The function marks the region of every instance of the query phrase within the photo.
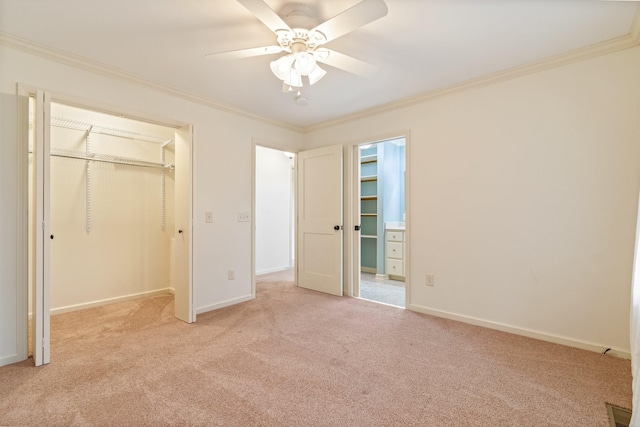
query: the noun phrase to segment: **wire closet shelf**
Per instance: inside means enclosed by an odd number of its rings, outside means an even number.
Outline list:
[[[149,168],[160,169],[160,184],[161,204],[160,208],[161,224],[161,229],[165,230],[166,189],[165,176],[165,170],[174,171],[175,164],[165,162],[165,149],[174,140],[132,130],[89,123],[61,117],[52,116],[50,120],[51,126],[79,131],[84,134],[86,148],[84,152],[68,149],[50,148],[50,156],[77,159],[87,161],[86,168],[86,220],[85,227],[88,234],[91,230],[91,162],[99,162]],[[93,135],[102,135],[131,140],[157,144],[160,151],[160,162],[156,162],[130,157],[110,154],[96,153],[91,150],[91,141]],[[30,115],[30,126],[33,126],[33,116]]]
[[[88,123],[61,117],[51,117],[51,124],[52,126],[85,132],[87,136],[97,134],[138,141],[156,143],[163,149],[174,140],[164,138],[131,130]],[[51,156],[70,158],[100,162],[163,169],[174,170],[174,165],[170,163],[149,161],[130,157],[104,154],[94,153],[89,151],[83,152],[65,149],[51,148]]]

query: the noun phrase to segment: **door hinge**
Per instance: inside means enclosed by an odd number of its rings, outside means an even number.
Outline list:
[[[45,223],[43,220],[42,225],[42,230],[45,230]]]
[[[42,348],[45,348],[45,340],[46,342],[45,338],[42,338]]]

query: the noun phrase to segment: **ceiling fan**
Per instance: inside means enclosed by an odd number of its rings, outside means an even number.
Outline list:
[[[270,64],[271,71],[283,82],[283,92],[291,92],[297,87],[298,91],[303,85],[304,76],[312,86],[327,74],[317,63],[322,63],[361,76],[367,76],[375,70],[374,66],[352,57],[324,47],[329,42],[361,27],[385,16],[389,12],[384,0],[364,0],[330,19],[318,25],[314,19],[312,6],[302,4],[292,4],[284,7],[281,11],[283,18],[274,11],[262,0],[238,0],[238,2],[251,12],[276,35],[277,45],[250,48],[206,55],[207,57],[224,58],[241,58],[275,54],[285,52],[286,54]]]

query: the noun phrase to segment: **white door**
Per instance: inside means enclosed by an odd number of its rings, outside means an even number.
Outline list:
[[[193,305],[192,266],[192,182],[191,178],[192,160],[192,126],[186,126],[177,130],[175,134],[175,258],[175,317],[187,323],[195,322],[195,313]]]
[[[32,336],[33,359],[36,367],[50,362],[50,313],[49,306],[50,284],[50,242],[53,237],[50,228],[50,188],[49,184],[50,158],[50,93],[38,90],[35,97],[34,126],[34,165],[33,169],[34,177],[33,181],[34,185],[34,224],[30,225],[34,228],[33,261],[33,279]]]
[[[298,246],[298,285],[305,288],[341,296],[343,291],[343,164],[342,146],[338,145],[298,153]]]

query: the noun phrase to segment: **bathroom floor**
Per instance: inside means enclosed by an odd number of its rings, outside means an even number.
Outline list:
[[[377,280],[374,274],[368,273],[361,273],[360,280],[360,298],[383,303],[405,308],[405,282],[388,279],[386,280]]]

